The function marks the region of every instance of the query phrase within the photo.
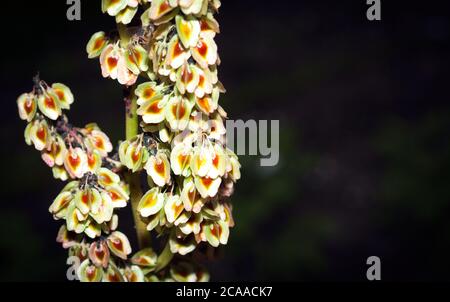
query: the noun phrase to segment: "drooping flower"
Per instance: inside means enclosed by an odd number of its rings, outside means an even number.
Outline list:
[[[37,109],[37,105],[35,97],[33,94],[25,93],[18,97],[17,103],[19,111],[19,115],[22,120],[26,120],[27,122],[31,122],[33,119],[36,113]]]
[[[148,2],[145,0],[102,0],[102,11],[109,14],[111,16],[115,16],[117,23],[129,24],[137,12],[138,6],[140,2],[144,3]]]
[[[83,149],[76,147],[78,148],[71,149],[67,152],[64,158],[64,165],[66,169],[66,170],[72,178],[81,178],[88,170],[87,156],[86,152],[82,150]]]
[[[153,188],[147,192],[141,199],[138,205],[137,209],[140,213],[142,217],[148,217],[157,213],[161,210],[164,205],[164,195],[161,193],[159,188]]]
[[[129,86],[134,84],[137,80],[137,76],[133,72],[128,69],[126,61],[124,54],[124,50],[117,44],[114,45],[110,44],[104,48],[100,56],[100,63],[103,77],[107,78],[108,76],[112,79],[117,79],[120,84]]]
[[[100,236],[102,229],[111,229],[108,225],[113,219],[113,210],[124,206],[129,198],[126,191],[122,189],[119,176],[105,168],[97,169],[97,174],[87,173],[83,178],[78,181],[73,181],[69,183],[57,197],[52,204],[49,209],[56,219],[66,219],[67,231],[72,231],[78,234],[83,233],[92,238]]]
[[[100,31],[92,35],[86,47],[86,50],[88,54],[88,58],[92,59],[93,58],[99,57],[105,47],[108,46],[109,42],[104,32]]]

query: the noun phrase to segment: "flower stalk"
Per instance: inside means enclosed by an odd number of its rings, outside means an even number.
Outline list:
[[[141,182],[139,172],[127,171],[125,177],[129,185],[131,209],[135,226],[138,244],[140,249],[141,249],[151,246],[151,238],[150,234],[146,229],[146,225],[142,220],[138,210],[138,205],[143,195],[141,187]],[[135,94],[135,84],[130,87],[124,87],[125,119],[125,125],[126,139],[128,140],[137,136],[139,132],[139,122],[137,112],[137,98]],[[126,45],[129,43],[130,37],[127,30],[127,26],[119,22],[117,25],[121,44]]]

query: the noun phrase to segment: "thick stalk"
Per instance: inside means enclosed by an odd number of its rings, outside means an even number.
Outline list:
[[[146,224],[143,222],[137,209],[138,204],[143,195],[141,185],[140,177],[139,173],[133,173],[129,171],[126,176],[130,189],[130,200],[137,236],[138,242],[140,249],[151,246],[151,237],[146,228]],[[124,95],[126,107],[126,139],[128,140],[134,138],[139,132],[139,124],[138,115],[136,114],[137,106],[137,98],[134,93],[135,86],[124,88]],[[126,46],[130,38],[126,27],[122,24],[117,24],[122,46]]]

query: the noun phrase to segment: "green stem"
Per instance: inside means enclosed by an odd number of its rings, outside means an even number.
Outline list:
[[[141,185],[140,177],[139,173],[133,173],[129,171],[126,176],[130,189],[130,200],[137,236],[139,247],[140,249],[151,246],[151,237],[146,228],[146,224],[142,220],[140,215],[137,209],[139,202],[143,195]],[[135,86],[128,88],[124,88],[126,101],[126,139],[128,140],[134,138],[139,132],[139,122],[137,112],[137,98],[134,92]],[[122,46],[126,46],[130,39],[126,26],[121,23],[117,24]]]

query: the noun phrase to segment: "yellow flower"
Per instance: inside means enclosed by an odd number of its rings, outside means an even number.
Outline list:
[[[151,178],[152,180],[157,186],[162,187],[165,185],[170,183],[170,164],[166,154],[161,152],[149,158],[145,167],[147,173]]]

